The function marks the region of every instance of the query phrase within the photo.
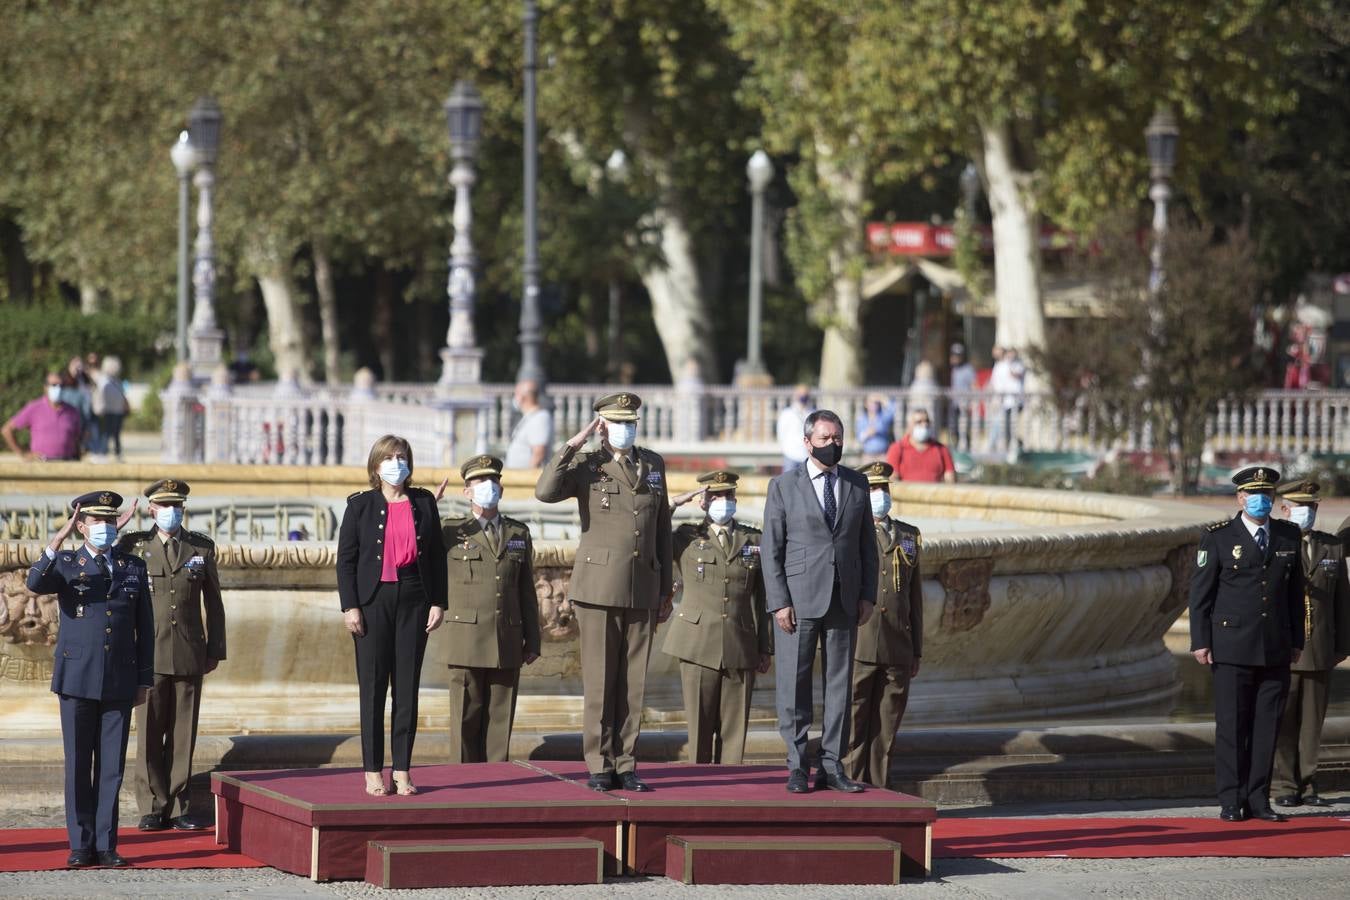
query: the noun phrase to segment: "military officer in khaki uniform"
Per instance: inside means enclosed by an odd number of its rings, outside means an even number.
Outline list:
[[[134,781],[142,831],[159,830],[169,826],[179,830],[200,830],[209,824],[189,815],[191,766],[197,731],[203,676],[213,671],[226,656],[226,627],[214,543],[206,535],[183,528],[184,505],[191,487],[181,479],[166,478],[150,485],[144,492],[156,524],[152,530],[126,533],[118,544],[122,550],[144,559],[148,572],[155,625],[154,681],[147,702],[136,710],[137,755]]]
[[[492,456],[477,456],[461,467],[465,496],[471,500],[471,516],[441,520],[448,561],[448,607],[445,616],[452,730],[458,722],[460,741],[451,736],[450,762],[498,762],[507,761],[521,667],[539,659],[541,643],[537,598],[532,568],[532,543],[528,525],[500,514],[502,460]]]
[[[894,468],[886,462],[874,462],[859,470],[868,480],[879,555],[879,582],[875,614],[858,629],[853,671],[850,747],[844,763],[848,778],[886,788],[891,751],[908,701],[910,681],[918,675],[922,650],[923,608],[920,562],[921,537],[918,528],[890,517],[891,499],[889,483]]]
[[[1344,544],[1334,535],[1313,529],[1317,513],[1320,487],[1316,482],[1304,480],[1285,483],[1278,488],[1285,516],[1300,528],[1303,535],[1301,557],[1305,576],[1304,651],[1291,666],[1291,682],[1277,737],[1272,788],[1275,805],[1286,807],[1328,805],[1318,794],[1314,782],[1327,707],[1332,670],[1350,654],[1350,589]]]
[[[676,591],[682,586],[682,599],[668,629],[662,650],[680,660],[681,682],[688,724],[688,748],[692,762],[738,764],[742,762],[755,675],[769,669],[773,645],[759,556],[760,531],[735,520],[737,475],[724,469],[698,476],[703,488],[672,500],[675,509],[697,496],[706,516],[700,524],[684,523],[673,532],[673,556],[678,573]]]
[[[583,747],[592,789],[644,791],[649,787],[637,777],[635,751],[640,728],[647,669],[656,622],[668,616],[672,597],[671,521],[663,458],[635,444],[640,397],[621,391],[598,400],[593,407],[598,416],[560,448],[542,469],[535,491],[538,500],[551,504],[576,498],[581,531],[569,592],[579,626],[584,700]],[[593,433],[600,436],[600,449],[580,452]]]

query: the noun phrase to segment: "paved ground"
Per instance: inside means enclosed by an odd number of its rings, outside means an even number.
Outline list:
[[[936,860],[934,876],[925,882],[911,881],[898,888],[809,886],[688,887],[663,878],[611,878],[604,886],[405,891],[408,896],[460,900],[511,900],[577,898],[723,898],[744,900],[923,897],[1028,900],[1079,900],[1086,897],[1155,900],[1189,897],[1271,900],[1350,896],[1350,849],[1344,859],[1237,859],[1223,858],[1096,860],[1046,859],[976,859]],[[381,895],[385,892],[360,882],[314,884],[306,879],[270,870],[235,870],[161,871],[152,870],[0,874],[0,897],[45,899],[54,898],[182,898],[186,896],[243,897],[271,900],[314,897],[356,897]],[[1124,816],[1128,817],[1215,816],[1216,807],[1173,800],[1137,800],[1046,805],[1030,804],[943,809],[942,816]],[[0,827],[42,827],[62,824],[60,807],[11,808],[0,811]],[[1350,817],[1350,796],[1336,796],[1337,806],[1299,814]]]

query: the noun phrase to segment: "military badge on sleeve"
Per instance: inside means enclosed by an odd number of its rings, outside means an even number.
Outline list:
[[[1197,550],[1196,563],[1197,568],[1203,568],[1207,565],[1208,559],[1208,551],[1204,550]]]

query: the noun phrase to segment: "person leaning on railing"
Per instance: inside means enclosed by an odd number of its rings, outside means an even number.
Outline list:
[[[370,489],[349,495],[339,534],[337,560],[338,589],[346,627],[353,636],[360,698],[362,750],[367,794],[383,796],[390,792],[383,779],[383,714],[386,694],[392,681],[391,749],[393,781],[399,796],[418,793],[410,778],[411,753],[416,731],[420,673],[428,635],[440,626],[447,603],[447,565],[435,495],[411,484],[413,453],[407,439],[385,434],[371,448],[367,466]]]

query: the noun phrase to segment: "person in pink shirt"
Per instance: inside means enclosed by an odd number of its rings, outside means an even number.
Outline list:
[[[954,483],[956,478],[953,460],[949,449],[934,437],[928,412],[922,409],[915,409],[909,413],[907,432],[887,450],[887,461],[893,467],[895,479],[901,481]]]
[[[64,383],[62,375],[55,371],[48,371],[44,395],[29,402],[0,428],[0,434],[10,451],[27,460],[78,460],[82,421],[79,411],[59,398]],[[25,452],[20,447],[14,435],[15,429],[27,429],[29,433],[29,450]]]

